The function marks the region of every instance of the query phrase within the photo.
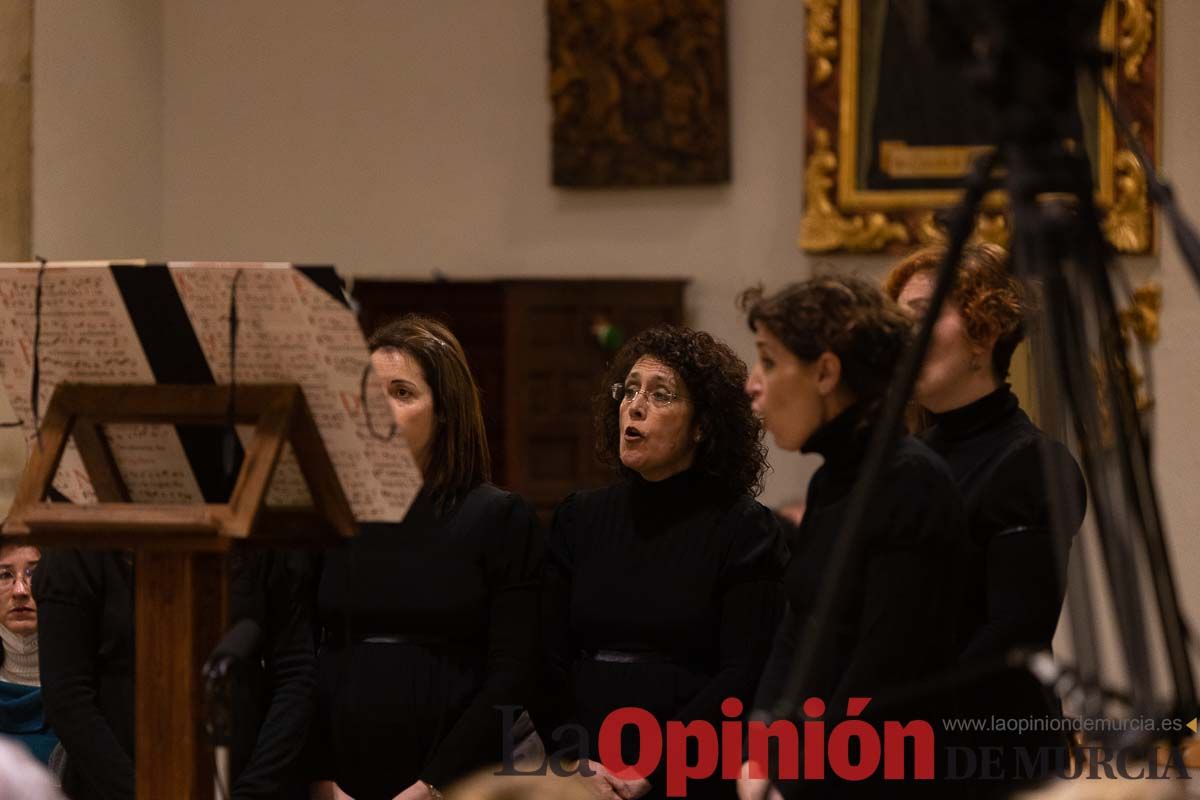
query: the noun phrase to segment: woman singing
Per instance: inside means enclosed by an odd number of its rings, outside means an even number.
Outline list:
[[[557,706],[536,719],[548,752],[562,752],[568,737],[559,722],[581,725],[590,748],[579,755],[597,797],[665,797],[662,766],[647,777],[622,779],[595,761],[600,724],[613,710],[630,705],[650,711],[660,722],[705,720],[717,726],[731,712],[736,719],[753,693],[782,606],[778,579],[784,554],[773,514],[754,500],[766,465],[761,429],[742,390],[747,368],[728,347],[703,332],[663,325],[639,334],[625,345],[611,363],[596,410],[597,453],[617,470],[619,481],[606,488],[572,494],[557,510],[548,542],[545,601],[548,666]],[[733,784],[717,777],[687,783],[688,797],[733,796]],[[624,763],[635,764],[639,755],[636,732],[628,727],[621,744]]]
[[[823,701],[830,727],[846,712],[849,698],[871,698],[878,706],[913,684],[953,664],[956,654],[955,625],[963,518],[961,502],[945,464],[923,444],[906,436],[897,443],[872,493],[850,573],[836,586],[826,579],[830,553],[842,529],[850,495],[871,440],[894,366],[909,341],[911,323],[878,289],[856,278],[820,277],[789,286],[770,296],[751,289],[742,298],[759,354],[746,386],[754,407],[781,449],[820,454],[825,459],[808,486],[805,515],[792,540],[784,584],[789,603],[758,691],[756,708],[771,710],[782,693],[798,649],[821,647],[806,695]],[[830,642],[804,642],[802,632],[822,592],[839,591]],[[746,764],[738,788],[742,798],[762,797],[767,781],[755,779],[767,766]],[[824,783],[803,786],[797,796],[841,796],[853,786]]]

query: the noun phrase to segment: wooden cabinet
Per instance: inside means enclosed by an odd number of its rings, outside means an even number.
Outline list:
[[[658,323],[682,324],[684,280],[521,280],[424,282],[408,281],[358,280],[352,292],[361,306],[360,318],[367,333],[389,318],[408,312],[426,313],[447,323],[461,341],[481,391],[496,484],[520,493],[542,512],[550,510],[569,492],[610,482],[613,474],[594,457],[592,400],[607,388],[601,386],[604,370],[615,351],[601,343],[593,328],[602,319],[622,330],[625,339]]]

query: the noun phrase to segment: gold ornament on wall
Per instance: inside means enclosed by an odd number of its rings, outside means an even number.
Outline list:
[[[999,212],[990,212],[984,211],[977,216],[975,225],[968,243],[977,243],[984,242],[994,244],[1007,248],[1011,240],[1011,231],[1006,214]],[[944,226],[940,225],[935,211],[928,211],[918,217],[914,226],[916,241],[923,246],[948,243],[948,233]]]
[[[1105,219],[1104,226],[1106,235],[1118,251],[1124,253],[1141,253],[1149,248],[1151,235],[1151,216],[1148,199],[1146,177],[1140,162],[1130,150],[1124,149],[1118,153],[1115,163],[1115,197],[1114,202]]]
[[[837,168],[837,157],[831,148],[829,131],[818,127],[813,134],[814,144],[805,169],[805,186],[807,205],[801,221],[799,240],[800,247],[811,252],[826,252],[842,249],[853,251],[873,251],[882,249],[892,242],[907,242],[909,237],[904,225],[890,220],[882,213],[872,213],[864,215],[844,216],[838,210],[831,197],[831,191],[834,183],[833,176]]]
[[[1133,83],[1141,83],[1141,67],[1152,41],[1154,28],[1154,20],[1153,13],[1145,0],[1121,0],[1121,19],[1119,43],[1119,53],[1123,60],[1122,71],[1125,79]]]
[[[947,92],[955,97],[960,81],[946,80],[945,70],[915,71],[908,79],[922,90],[915,94],[932,99],[923,105],[905,93],[893,91],[897,69],[906,65],[904,38],[894,33],[917,5],[881,0],[805,0],[806,126],[810,139],[817,130],[829,131],[828,153],[836,156],[836,169],[818,182],[810,171],[818,155],[814,149],[806,162],[805,186],[820,185],[822,196],[807,196],[798,239],[804,249],[824,253],[840,249],[901,251],[901,243],[931,241],[929,211],[952,206],[961,200],[963,179],[988,136],[971,94],[941,123],[945,136],[927,136],[912,120],[941,119],[918,113],[926,108],[943,109]],[[1100,45],[1116,57],[1103,71],[1103,83],[1129,116],[1152,163],[1157,159],[1158,95],[1162,57],[1160,28],[1163,0],[1106,0],[1099,26]],[[1120,253],[1148,253],[1154,248],[1154,214],[1146,195],[1146,176],[1124,149],[1112,118],[1096,85],[1084,83],[1079,88],[1083,136],[1078,143],[1092,159],[1096,206],[1108,215],[1104,233]],[[1003,190],[988,192],[974,236],[979,240],[1005,244],[1012,236],[1011,222],[1004,214],[1009,201]],[[827,220],[846,222],[829,231],[814,230],[814,223]],[[905,228],[907,239],[894,234],[897,225]],[[946,20],[925,20],[931,26]]]
[[[1132,295],[1130,306],[1119,311],[1122,334],[1126,336],[1133,335],[1142,345],[1152,345],[1158,343],[1160,336],[1160,315],[1162,306],[1163,288],[1157,281],[1150,281],[1135,289]]]
[[[1124,361],[1135,396],[1136,409],[1142,415],[1154,408],[1155,400],[1149,392],[1144,373],[1131,363],[1128,353],[1130,344],[1135,338],[1144,348],[1156,344],[1160,335],[1160,316],[1162,304],[1162,287],[1158,282],[1150,281],[1137,288],[1132,294],[1129,306],[1118,310],[1120,340],[1127,353]],[[1101,435],[1105,446],[1111,446],[1113,437],[1112,412],[1108,405],[1107,371],[1103,367],[1098,355],[1093,354],[1091,358],[1093,373],[1096,379],[1097,400],[1101,415]]]
[[[811,62],[811,74],[810,79],[814,85],[823,83],[831,77],[834,71],[833,64],[838,52],[838,44],[836,18],[838,0],[805,0],[807,15],[806,46]]]

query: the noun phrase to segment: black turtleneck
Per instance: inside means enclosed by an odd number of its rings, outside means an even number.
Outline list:
[[[1030,421],[1007,384],[971,404],[933,417],[933,425],[921,437],[946,460],[965,502],[972,545],[965,624],[963,659],[997,658],[1018,645],[1049,648],[1060,613],[1063,597],[1063,583],[1055,550],[1044,456],[1052,465],[1072,536],[1081,525],[1086,504],[1086,488],[1078,466],[1064,445],[1048,437]]]
[[[877,705],[887,702],[888,691],[923,679],[953,664],[955,653],[956,606],[959,600],[963,519],[962,503],[944,462],[917,440],[907,436],[899,441],[873,492],[853,562],[835,618],[832,645],[821,651],[810,694],[827,702],[828,719],[845,713],[847,697],[877,698]],[[756,707],[768,712],[782,692],[798,648],[812,645],[803,641],[804,628],[824,586],[828,560],[847,513],[849,496],[870,443],[872,422],[859,407],[852,407],[814,432],[802,450],[826,458],[809,483],[804,519],[788,544],[792,555],[783,577],[789,606],[759,688]]]
[[[420,778],[440,788],[503,757],[501,705],[526,705],[537,655],[539,585],[542,569],[542,536],[531,508],[518,496],[483,483],[473,488],[450,509],[440,511],[424,491],[401,523],[363,523],[358,536],[326,555],[319,582],[318,611],[324,634],[318,662],[317,715],[310,767],[313,779],[331,779],[357,800],[390,800]]]
[[[664,721],[723,720],[719,705],[728,696],[750,701],[782,609],[778,577],[785,557],[778,524],[771,512],[748,496],[735,497],[690,469],[657,483],[636,477],[607,488],[572,494],[557,510],[548,539],[544,602],[548,676],[556,706],[534,715],[550,752],[558,749],[549,735],[561,722],[581,723],[590,734],[594,758],[599,726],[607,714],[621,706],[640,706]],[[689,783],[689,796],[700,796],[709,791],[732,795],[732,782],[716,780],[710,784]],[[614,661],[601,651],[638,655],[639,661]],[[664,796],[661,774],[651,776],[652,796]],[[627,763],[633,763],[636,749],[628,742]]]

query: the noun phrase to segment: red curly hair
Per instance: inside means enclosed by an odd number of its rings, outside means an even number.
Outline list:
[[[1008,377],[1013,351],[1026,338],[1028,318],[1032,310],[1032,296],[1026,286],[1011,273],[1007,251],[994,243],[969,244],[964,248],[956,281],[950,299],[957,307],[964,321],[968,337],[974,342],[985,343],[994,338],[995,344],[992,353],[992,367],[997,379],[1004,380]],[[900,293],[915,274],[922,272],[935,272],[946,254],[945,246],[932,246],[913,253],[894,266],[884,280],[884,292],[894,300],[898,300]]]

